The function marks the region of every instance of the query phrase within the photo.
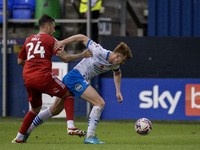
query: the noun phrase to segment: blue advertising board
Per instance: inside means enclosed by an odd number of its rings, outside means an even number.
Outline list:
[[[115,120],[120,119],[136,119],[144,117],[155,120],[200,120],[200,79],[160,79],[126,78],[122,79],[121,84],[121,90],[123,97],[123,103],[118,103],[116,96],[115,86],[112,78],[102,78],[101,85],[101,90],[102,96],[106,104],[102,114],[101,119]]]

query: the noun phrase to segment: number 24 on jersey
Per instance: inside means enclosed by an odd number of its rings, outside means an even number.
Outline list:
[[[28,50],[28,52],[27,61],[35,57],[34,55],[36,54],[40,54],[40,57],[43,58],[44,58],[45,50],[44,51],[44,46],[40,46],[41,42],[42,41],[38,41],[36,45],[35,45],[35,49],[34,46],[34,44],[31,42],[26,45],[26,47],[30,46]],[[33,49],[34,48],[34,51],[32,55],[31,52]]]

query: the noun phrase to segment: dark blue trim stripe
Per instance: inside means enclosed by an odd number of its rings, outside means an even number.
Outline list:
[[[89,116],[88,127],[90,124],[91,116],[90,118]]]
[[[33,121],[33,123],[36,127],[44,122],[38,117],[40,116],[37,116]]]
[[[91,39],[90,39],[87,44],[87,49],[89,44],[90,43]]]
[[[113,71],[119,71],[120,69],[120,65],[119,68],[114,70],[113,68]]]
[[[106,62],[108,58],[108,57],[110,53],[111,52],[108,52],[106,58]]]
[[[36,125],[35,121],[31,122],[37,127],[37,123]]]

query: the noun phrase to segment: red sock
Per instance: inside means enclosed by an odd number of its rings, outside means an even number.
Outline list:
[[[70,120],[74,120],[74,97],[73,96],[69,96],[65,99],[64,104],[64,106],[67,118],[65,119]]]
[[[25,135],[26,132],[30,126],[32,122],[37,115],[31,111],[29,111],[24,118],[22,125],[19,131],[21,134]]]

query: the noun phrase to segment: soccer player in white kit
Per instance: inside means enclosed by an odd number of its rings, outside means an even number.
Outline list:
[[[88,125],[87,134],[84,140],[84,143],[89,144],[106,144],[103,142],[99,141],[95,134],[95,130],[97,126],[102,112],[105,105],[103,98],[97,93],[97,91],[87,82],[95,76],[113,69],[114,80],[116,91],[116,96],[118,99],[119,104],[123,101],[123,97],[120,90],[121,80],[122,75],[120,69],[120,64],[124,64],[126,60],[132,57],[131,51],[126,44],[122,42],[115,48],[113,52],[105,49],[100,45],[96,43],[90,39],[86,36],[81,34],[78,34],[61,41],[56,42],[54,49],[61,47],[64,49],[65,45],[66,45],[72,42],[81,42],[93,53],[93,57],[85,58],[74,67],[75,68],[63,77],[63,82],[73,94],[89,102],[93,107],[90,113]],[[35,122],[38,124],[41,124],[49,118],[58,114],[63,110],[64,104],[60,102],[58,97],[55,101],[49,110],[45,110],[39,114],[41,120]]]

